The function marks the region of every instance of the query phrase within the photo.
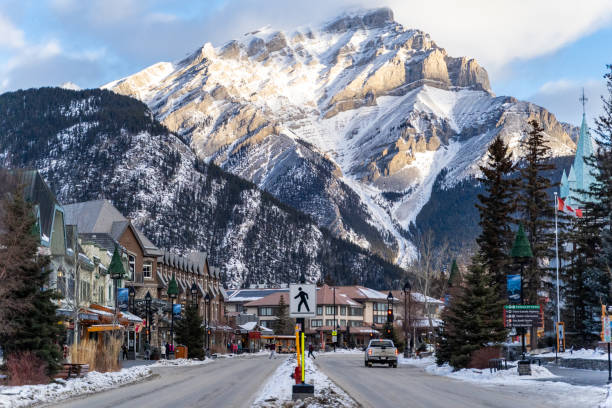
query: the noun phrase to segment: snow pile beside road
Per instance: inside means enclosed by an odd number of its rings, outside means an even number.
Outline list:
[[[151,375],[151,371],[149,367],[141,366],[136,366],[116,372],[99,373],[94,371],[89,373],[84,378],[78,378],[67,380],[58,380],[54,383],[41,385],[13,386],[9,387],[0,387],[0,407],[6,408],[23,407],[29,406],[34,404],[55,402],[79,395],[94,393],[113,388],[143,379]]]
[[[568,351],[562,353],[558,353],[558,357],[565,359],[586,359],[603,360],[607,360],[608,356],[606,351],[599,349],[584,349],[576,350],[571,353]],[[550,352],[537,355],[537,357],[555,357],[555,352]]]
[[[323,351],[314,353],[317,354],[331,354],[333,355],[334,353],[339,354],[362,354],[365,352],[361,349],[354,348],[350,349],[339,348],[334,352],[333,350],[329,351]]]
[[[301,401],[292,401],[292,386],[296,383],[290,375],[294,372],[296,365],[296,360],[294,356],[287,359],[283,362],[264,386],[262,390],[253,403],[253,407],[260,408],[274,408],[281,407],[285,408],[307,406],[310,408],[345,408],[357,407],[357,404],[342,390],[338,387],[323,373],[318,369],[311,359],[306,359],[305,372],[306,383],[314,385],[315,389],[315,396]]]
[[[182,358],[178,359],[170,360],[161,359],[149,367],[157,367],[180,366],[187,366],[200,365],[207,364],[213,361],[212,359],[201,360],[193,359],[187,359]]]

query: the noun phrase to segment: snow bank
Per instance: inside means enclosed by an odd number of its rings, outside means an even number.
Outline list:
[[[71,379],[67,381],[63,380],[58,380],[54,383],[42,385],[0,387],[0,407],[5,408],[24,407],[40,403],[48,403],[58,401],[79,395],[99,392],[143,379],[151,375],[150,367],[140,366],[136,366],[116,372],[101,373],[93,371],[82,378]]]
[[[307,406],[310,408],[326,408],[330,407],[334,408],[355,407],[359,406],[345,392],[338,387],[322,372],[318,368],[311,359],[306,359],[305,374],[306,383],[314,385],[315,389],[315,397],[304,400],[305,405],[300,401],[292,402],[292,387],[295,382],[291,376],[295,369],[296,365],[296,360],[294,355],[284,361],[265,384],[253,403],[253,407],[260,408],[273,408],[282,407]]]
[[[571,353],[568,351],[562,353],[558,353],[558,358],[569,359],[583,359],[606,360],[608,359],[607,351],[599,349],[584,349],[576,350]],[[555,352],[550,352],[537,355],[537,357],[555,357]]]
[[[193,359],[185,359],[183,358],[179,359],[170,360],[160,359],[149,367],[158,367],[179,366],[186,366],[201,365],[211,363],[214,359],[199,360]]]

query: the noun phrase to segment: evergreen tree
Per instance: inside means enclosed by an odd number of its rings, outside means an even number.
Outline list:
[[[63,326],[58,324],[56,313],[57,307],[54,302],[60,298],[57,292],[46,287],[50,272],[48,256],[38,255],[39,235],[32,204],[25,201],[22,189],[18,188],[14,193],[6,195],[3,201],[2,222],[4,229],[0,235],[0,266],[6,273],[6,279],[19,279],[21,284],[5,294],[5,300],[8,307],[7,313],[13,330],[0,333],[0,345],[6,355],[24,351],[32,351],[47,364],[48,375],[52,375],[59,369],[63,354],[60,346],[63,342],[65,332]],[[29,303],[29,311],[24,311],[20,306],[25,302]]]
[[[544,173],[554,169],[555,167],[550,160],[551,152],[550,147],[545,143],[542,126],[535,120],[528,122],[532,128],[525,139],[521,141],[521,146],[524,151],[526,164],[520,169],[520,178],[518,182],[518,211],[521,217],[521,222],[524,226],[527,233],[533,255],[523,274],[524,301],[533,304],[538,304],[538,293],[543,284],[543,279],[549,271],[541,262],[546,259],[550,259],[553,255],[554,241],[554,209],[552,200],[548,192],[554,186]],[[534,343],[536,336],[531,336]]]
[[[440,344],[438,349],[437,364],[448,362],[455,370],[468,367],[474,352],[493,343],[498,343],[506,339],[506,331],[502,319],[503,314],[502,310],[503,302],[499,300],[499,296],[491,285],[491,277],[487,274],[478,259],[474,259],[465,280],[465,287],[458,291],[457,295],[451,298],[450,306],[443,312],[443,323]]]
[[[204,359],[204,338],[205,330],[202,326],[203,319],[199,314],[197,308],[190,304],[186,308],[185,314],[182,319],[175,323],[176,341],[180,344],[187,346],[189,359],[190,358]]]
[[[295,325],[293,321],[289,316],[288,306],[285,302],[283,294],[281,295],[279,301],[278,307],[275,314],[276,318],[273,324],[273,330],[276,335],[289,335],[294,333],[294,329]]]
[[[476,240],[479,246],[479,254],[485,268],[492,278],[492,283],[496,288],[501,298],[505,298],[505,285],[507,269],[511,261],[508,255],[512,242],[513,234],[510,225],[513,221],[511,215],[515,209],[515,203],[514,199],[517,181],[509,177],[514,170],[514,165],[512,161],[512,154],[509,150],[508,145],[498,136],[489,147],[488,151],[487,162],[484,166],[479,166],[483,175],[479,180],[484,186],[485,194],[478,194],[479,203],[475,204],[480,214],[481,233]]]

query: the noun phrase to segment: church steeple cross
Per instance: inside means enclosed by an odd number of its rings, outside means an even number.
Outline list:
[[[585,104],[587,100],[588,102],[588,98],[586,98],[584,92],[584,87],[582,90],[582,95],[579,99],[579,100],[582,104],[583,108],[583,116],[585,113]]]

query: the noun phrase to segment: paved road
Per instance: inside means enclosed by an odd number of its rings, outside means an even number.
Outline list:
[[[208,365],[184,367],[165,367],[152,369],[157,376],[143,382],[64,402],[52,406],[76,408],[134,408],[138,407],[155,408],[224,407],[249,407],[263,384],[285,358],[271,360],[261,357],[246,357],[227,359],[220,359]]]
[[[608,376],[608,371],[579,369],[558,367],[553,364],[546,364],[545,367],[552,373],[559,377],[550,379],[547,381],[566,382],[575,385],[582,385],[603,386],[607,384]]]
[[[525,407],[535,408],[552,406],[544,400],[545,396],[521,393],[521,389],[498,386],[481,386],[440,376],[429,375],[420,367],[401,365],[394,369],[382,366],[364,367],[362,354],[341,354],[335,355],[325,354],[316,359],[318,366],[337,384],[347,392],[364,407],[389,408],[403,407],[408,408],[469,408],[492,407],[508,408]]]

